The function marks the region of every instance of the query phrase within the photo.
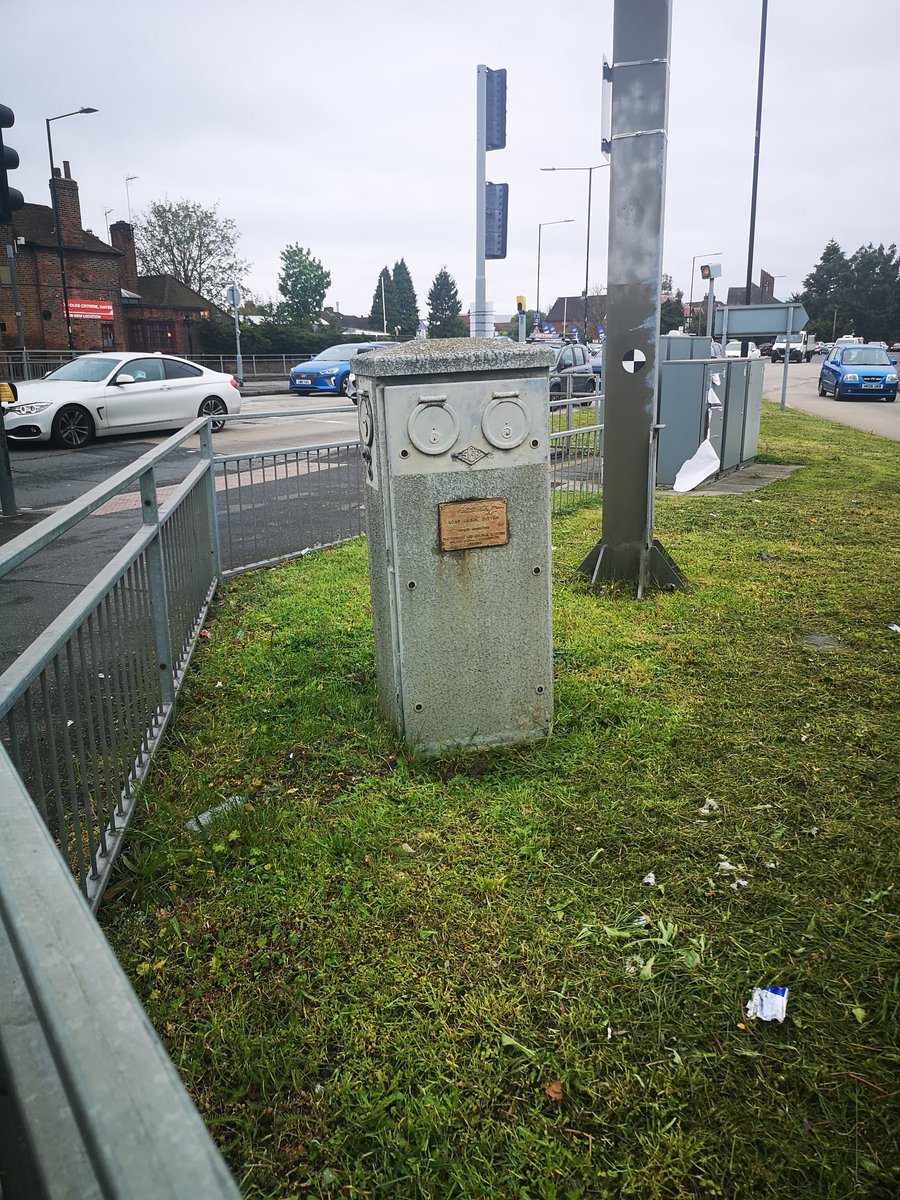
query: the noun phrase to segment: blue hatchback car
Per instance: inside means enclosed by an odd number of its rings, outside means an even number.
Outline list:
[[[855,398],[895,400],[898,387],[897,360],[890,358],[882,346],[874,344],[844,345],[834,345],[822,363],[818,384],[818,393],[821,397],[832,393],[835,400]]]
[[[389,342],[369,342],[337,345],[327,348],[308,361],[292,368],[289,377],[289,391],[299,393],[320,393],[346,395],[352,359],[359,354],[389,345]]]

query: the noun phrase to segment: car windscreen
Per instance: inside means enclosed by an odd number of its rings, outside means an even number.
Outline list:
[[[121,365],[120,360],[100,358],[80,358],[67,363],[50,373],[46,378],[54,381],[99,382],[106,378],[113,369]]]
[[[332,346],[322,351],[314,357],[316,360],[327,361],[348,361],[352,355],[356,351],[356,347],[342,346]]]
[[[890,360],[884,349],[869,347],[845,349],[842,353],[841,360],[844,366],[890,366]]]

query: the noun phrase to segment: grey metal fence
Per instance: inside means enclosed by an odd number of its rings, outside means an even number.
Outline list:
[[[144,525],[0,678],[0,732],[7,752],[92,906],[98,905],[133,810],[135,787],[144,778],[170,713],[219,572],[211,434],[208,421],[199,418],[169,441],[0,550],[0,577],[5,577],[113,497],[138,483]],[[201,461],[160,507],[155,480],[155,464],[197,431],[205,453]]]
[[[216,456],[219,533],[223,575],[281,562],[311,548],[326,546],[361,534],[363,526],[363,474],[357,440],[269,452]]]
[[[551,513],[555,515],[570,511],[599,496],[602,488],[604,398],[600,391],[589,397],[574,397],[571,391],[572,380],[570,376],[568,396],[564,399],[551,401],[550,408],[551,431],[550,439],[551,491]]]
[[[16,382],[28,379],[36,379],[87,351],[49,350],[0,350],[0,378]],[[292,367],[311,358],[309,353],[292,354],[252,354],[242,355],[243,376],[245,380],[286,379]],[[237,355],[232,354],[188,355],[191,360],[212,370],[237,374]]]

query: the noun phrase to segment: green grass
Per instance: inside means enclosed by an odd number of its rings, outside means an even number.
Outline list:
[[[364,544],[360,542],[232,582],[219,595],[147,791],[103,916],[111,940],[247,1197],[457,1198],[696,1197],[887,1200],[900,1194],[898,879],[898,635],[886,627],[898,620],[899,445],[765,405],[762,444],[767,458],[804,468],[753,496],[665,497],[657,506],[657,534],[691,582],[687,589],[636,602],[624,593],[594,596],[571,570],[600,535],[598,507],[554,521],[556,718],[551,737],[530,747],[425,762],[413,760],[377,714]],[[747,1021],[743,1009],[754,985],[791,988],[784,1025]],[[252,802],[191,836],[183,822],[236,793]],[[739,867],[744,889],[717,870],[720,854]],[[817,651],[802,639],[827,634],[838,648]],[[697,812],[710,796],[721,806],[705,819]]]

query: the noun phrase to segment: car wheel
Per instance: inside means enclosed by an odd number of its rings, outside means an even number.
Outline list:
[[[341,381],[338,391],[341,396],[348,396],[348,390],[349,372]]]
[[[833,392],[833,397],[835,401],[841,400],[840,399],[839,385],[837,380],[834,385]]]
[[[227,413],[227,407],[223,401],[217,397],[208,397],[202,402],[198,411],[198,416],[215,418],[220,415]],[[225,426],[225,421],[213,419],[211,423],[212,432],[221,432]]]
[[[827,395],[825,387],[823,385],[821,377],[818,383],[818,394],[820,397],[824,397]]]
[[[93,420],[89,413],[80,406],[66,405],[57,414],[52,423],[52,441],[57,447],[78,449],[88,445],[94,438],[95,428]]]

